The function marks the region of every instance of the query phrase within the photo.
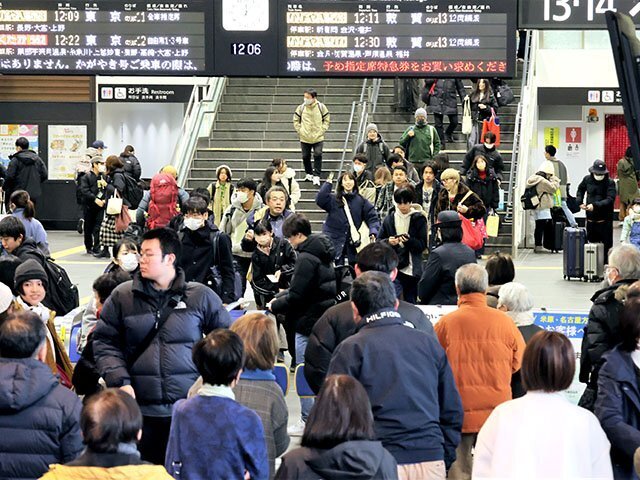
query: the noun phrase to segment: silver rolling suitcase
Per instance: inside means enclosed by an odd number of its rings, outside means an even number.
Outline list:
[[[604,245],[601,243],[587,243],[584,247],[584,273],[586,281],[597,282],[604,279]]]

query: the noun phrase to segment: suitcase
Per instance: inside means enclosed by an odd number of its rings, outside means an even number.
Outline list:
[[[563,275],[565,280],[569,280],[575,278],[582,280],[584,277],[584,247],[586,244],[586,229],[580,228],[567,227],[564,231],[563,269]]]
[[[563,241],[564,223],[551,221],[546,224],[543,237],[543,246],[544,248],[553,252],[558,252],[563,249]]]
[[[587,243],[584,247],[584,273],[586,281],[597,282],[604,279],[604,244],[600,243]]]

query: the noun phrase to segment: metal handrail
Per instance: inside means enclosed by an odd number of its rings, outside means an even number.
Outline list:
[[[368,79],[364,78],[362,86],[359,101],[353,101],[348,125],[342,152],[341,159],[338,171],[338,177],[343,171],[344,165],[346,157],[348,147],[351,139],[354,119],[356,114],[356,108],[362,105],[364,101],[367,88]],[[356,148],[352,147],[352,151]]]

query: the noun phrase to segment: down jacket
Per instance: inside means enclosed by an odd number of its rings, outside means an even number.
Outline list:
[[[231,237],[232,243],[232,253],[236,256],[250,258],[252,253],[243,251],[241,245],[244,237],[249,226],[247,222],[249,215],[263,207],[263,202],[261,197],[256,193],[249,211],[245,211],[240,202],[236,197],[232,197],[232,203],[224,212],[219,229]]]
[[[185,282],[183,271],[178,268],[173,282],[167,291],[158,291],[153,288],[150,281],[143,279],[139,273],[135,274],[132,280],[118,286],[105,303],[94,331],[94,349],[97,367],[109,388],[131,384],[136,392],[136,399],[144,415],[170,417],[173,403],[180,399],[186,398],[188,390],[199,376],[191,357],[192,345],[214,329],[229,327],[232,322],[219,297],[207,287],[197,283]],[[145,351],[140,354],[137,359],[133,359],[140,345],[154,327],[157,315],[165,303],[175,295],[181,295],[181,302],[172,311]]]
[[[37,199],[41,196],[42,192],[41,184],[48,179],[48,171],[42,159],[33,150],[23,150],[9,156],[10,160],[7,170],[5,188],[8,198],[13,191],[20,190],[26,190],[32,199]]]
[[[307,381],[314,392],[318,393],[324,381],[333,353],[341,342],[355,333],[358,325],[354,322],[352,306],[350,302],[343,302],[328,309],[314,326],[309,339],[305,353],[305,362],[304,373]],[[397,310],[409,328],[414,328],[435,336],[433,326],[421,310],[414,305],[401,300]]]
[[[345,250],[350,263],[355,262],[357,251],[350,243],[350,227],[343,204],[338,202],[336,195],[331,193],[332,184],[326,181],[321,187],[316,196],[316,204],[328,213],[326,220],[323,224],[323,233],[328,236],[333,244],[336,259],[341,259]],[[369,228],[370,234],[377,236],[380,228],[380,219],[373,205],[358,193],[344,194],[351,213],[355,227],[359,229],[364,221]]]
[[[579,204],[593,204],[594,208],[592,212],[586,211],[587,220],[594,221],[603,221],[611,222],[614,209],[614,203],[616,195],[616,187],[614,182],[607,174],[602,181],[596,181],[591,173],[583,178],[577,189],[576,199]]]
[[[432,87],[434,92],[429,95],[428,109],[429,113],[444,115],[458,115],[458,100],[456,94],[460,99],[461,104],[464,100],[466,93],[463,82],[459,79],[425,79],[424,86],[425,91],[430,91]]]
[[[368,159],[365,169],[373,174],[378,167],[385,165],[390,154],[390,150],[388,146],[384,141],[381,135],[378,134],[378,137],[374,140],[367,139],[357,146],[355,154],[365,154]]]
[[[510,317],[502,312],[487,306],[485,293],[471,293],[460,296],[457,310],[443,316],[435,326],[436,333],[447,354],[462,401],[464,412],[463,433],[477,433],[496,406],[512,398],[511,385],[512,374],[520,369],[525,345],[522,335]]]
[[[466,175],[467,172],[471,167],[476,156],[481,155],[487,159],[487,165],[489,168],[493,168],[499,181],[503,181],[504,162],[500,153],[495,147],[489,149],[482,143],[473,146],[465,155],[460,171],[460,175]]]
[[[559,188],[560,183],[558,178],[552,175],[549,180],[538,173],[536,173],[527,178],[526,187],[530,187],[535,186],[537,195],[538,195],[540,202],[537,208],[539,210],[544,210],[552,208],[554,205],[554,194]]]
[[[68,462],[76,458],[83,449],[79,423],[80,412],[82,405],[77,395],[59,384],[58,380],[47,365],[35,359],[18,359],[0,358],[0,439],[0,476],[3,480],[14,479],[35,479],[47,472],[50,464]]]
[[[498,178],[495,172],[491,167],[486,170],[486,176],[484,179],[480,178],[479,171],[474,167],[469,170],[467,176],[467,185],[482,201],[486,209],[497,209],[499,204],[499,191]]]
[[[278,295],[271,305],[271,311],[276,314],[287,314],[291,318],[296,318],[295,331],[305,336],[309,336],[315,323],[323,314],[323,313],[336,302],[337,287],[333,261],[335,253],[334,248],[329,238],[323,234],[313,234],[297,247],[298,257],[289,289]]]

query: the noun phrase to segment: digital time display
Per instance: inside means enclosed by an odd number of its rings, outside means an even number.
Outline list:
[[[640,22],[640,0],[519,0],[519,28],[567,29],[571,30],[606,29],[605,12],[610,11],[628,14],[638,26]]]

